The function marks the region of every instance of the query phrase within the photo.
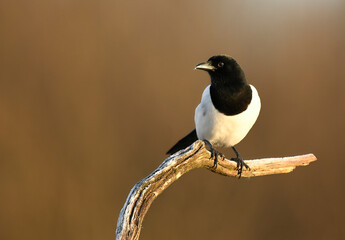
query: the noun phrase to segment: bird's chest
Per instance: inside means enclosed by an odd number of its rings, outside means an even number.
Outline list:
[[[197,134],[199,139],[206,139],[210,141],[214,145],[220,147],[224,147],[231,146],[235,145],[242,134],[243,130],[246,126],[244,123],[243,118],[241,118],[241,114],[234,116],[227,116],[219,112],[215,109],[201,104],[200,109],[197,109],[196,113],[195,121]]]
[[[214,145],[220,147],[225,147],[234,146],[244,138],[254,123],[257,117],[259,109],[257,111],[252,105],[245,111],[236,115],[228,116],[220,112],[213,106],[211,98],[207,87],[203,94],[201,102],[196,109],[195,114],[195,122],[197,135],[199,139],[205,139],[209,141]]]

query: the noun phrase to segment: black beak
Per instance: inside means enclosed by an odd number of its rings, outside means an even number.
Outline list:
[[[215,69],[214,65],[213,67],[209,62],[202,62],[204,63],[200,63],[195,66],[194,70],[198,69],[208,71],[214,71]]]

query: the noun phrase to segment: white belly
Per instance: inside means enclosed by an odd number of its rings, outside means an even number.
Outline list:
[[[197,135],[200,140],[207,140],[213,145],[217,147],[228,147],[233,146],[240,142],[247,134],[254,124],[260,112],[261,104],[257,91],[254,86],[250,85],[252,92],[252,99],[247,109],[242,113],[232,116],[227,116],[221,113],[213,106],[210,94],[210,85],[203,91],[201,103],[197,107],[195,111],[195,122]]]

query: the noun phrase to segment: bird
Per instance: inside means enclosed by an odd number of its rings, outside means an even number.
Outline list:
[[[206,61],[198,64],[193,69],[206,71],[209,74],[211,83],[203,91],[200,104],[196,107],[194,117],[195,129],[180,140],[166,153],[171,155],[187,147],[199,139],[205,142],[211,153],[210,159],[214,159],[214,167],[216,168],[220,158],[225,159],[223,154],[214,149],[215,147],[232,148],[237,157],[230,159],[238,163],[236,169],[240,178],[243,171],[243,167],[250,169],[248,165],[244,162],[242,157],[235,147],[247,134],[253,126],[259,115],[261,107],[261,103],[259,95],[255,87],[247,82],[244,72],[240,66],[234,58],[224,54],[213,56]]]

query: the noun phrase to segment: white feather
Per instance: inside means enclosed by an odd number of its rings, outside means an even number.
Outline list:
[[[195,111],[195,122],[197,135],[200,140],[207,140],[213,145],[217,147],[230,147],[235,145],[241,141],[247,134],[254,124],[260,112],[261,104],[258,93],[254,86],[250,85],[252,92],[252,99],[246,110],[239,114],[231,116],[227,116],[217,110],[213,105],[210,94],[210,85],[205,88],[205,89],[202,95],[201,103],[197,107]]]

